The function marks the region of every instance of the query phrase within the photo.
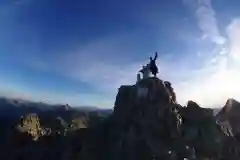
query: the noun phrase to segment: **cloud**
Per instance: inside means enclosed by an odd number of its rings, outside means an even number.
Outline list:
[[[230,58],[233,61],[240,59],[239,52],[240,54],[240,19],[235,19],[227,28],[227,39],[221,36],[217,23],[214,10],[209,0],[183,0],[185,4],[193,11],[197,19],[199,28],[203,31],[202,39],[209,39],[216,44],[216,48],[207,52],[200,49],[196,49],[196,54],[183,54],[179,51],[178,55],[168,57],[161,52],[157,61],[160,71],[159,78],[171,81],[176,92],[178,101],[183,105],[190,99],[194,100],[203,107],[218,107],[225,103],[226,99],[232,97],[240,99],[240,83],[239,67],[235,64],[229,67]],[[55,57],[51,57],[51,61],[36,57],[27,59],[29,66],[37,70],[53,72],[66,76],[68,78],[87,83],[95,89],[90,94],[84,92],[75,94],[67,95],[63,93],[40,93],[32,95],[36,91],[26,91],[25,97],[29,97],[32,99],[39,99],[46,100],[50,102],[69,103],[83,105],[94,105],[106,107],[113,107],[118,88],[122,85],[133,85],[136,81],[136,75],[141,66],[149,62],[147,58],[155,51],[141,52],[135,48],[144,48],[138,44],[134,46],[130,46],[130,41],[136,40],[136,33],[121,33],[118,35],[113,35],[109,37],[104,37],[94,41],[84,46],[79,47],[79,49],[62,54]],[[189,41],[196,37],[187,36]],[[175,44],[169,44],[170,47]],[[162,40],[162,36],[158,39]],[[211,57],[208,55],[216,55]]]
[[[133,59],[139,55],[132,55],[131,51],[123,47],[121,49],[122,43],[118,42],[118,38],[114,36],[95,41],[79,49],[73,53],[65,53],[61,56],[57,56],[51,62],[36,58],[36,65],[34,68],[39,70],[46,69],[65,76],[68,78],[87,83],[93,87],[94,89],[91,94],[81,93],[69,95],[60,94],[58,93],[37,95],[37,97],[42,97],[51,101],[68,102],[83,104],[102,106],[113,107],[118,88],[122,85],[130,85],[135,84],[136,80],[137,74],[142,65],[148,63],[148,57],[154,53],[141,53],[146,55],[142,58]],[[222,99],[226,100],[227,96],[223,98],[223,91],[219,91],[219,87],[215,84],[222,86],[223,81],[219,81],[219,75],[223,75],[226,62],[224,56],[218,55],[213,62],[209,59],[204,59],[199,67],[193,67],[195,63],[199,63],[199,58],[196,50],[196,54],[188,54],[175,57],[175,56],[164,55],[160,53],[157,63],[160,71],[159,77],[162,79],[171,81],[176,92],[178,101],[182,104],[184,104],[190,99],[194,100],[201,104],[203,107],[215,105]],[[109,53],[114,53],[114,56],[109,56]],[[32,68],[35,63],[30,63]],[[218,52],[216,49],[211,52]],[[200,54],[209,54],[203,52]],[[217,95],[213,97],[212,95]]]
[[[134,50],[132,54],[131,48],[128,49],[123,47],[121,43],[116,43],[116,37],[102,39],[85,46],[74,53],[61,55],[63,57],[57,57],[51,65],[52,67],[55,66],[54,70],[57,72],[73,79],[88,83],[94,87],[97,92],[104,94],[111,94],[115,98],[118,88],[122,85],[131,85],[135,83],[137,79],[137,72],[141,69],[142,65],[149,63],[148,57],[153,55],[155,51],[149,52],[144,52],[137,54]],[[178,67],[178,73],[182,74],[177,76],[180,80],[180,77],[184,78],[184,75],[186,75],[186,70],[189,66],[186,61],[190,59],[185,56],[178,57],[174,64],[171,63],[175,57],[167,55],[160,53],[159,57],[157,61],[161,75],[161,77],[169,78],[174,81],[174,78],[177,78],[174,72]],[[144,58],[135,58],[140,56]]]
[[[221,36],[218,26],[217,20],[215,16],[216,13],[211,4],[211,0],[183,0],[183,2],[194,14],[198,22],[198,27],[202,30],[203,34],[202,38],[203,40],[207,38],[216,44],[215,48],[211,51],[205,54],[208,55],[214,55],[212,56],[205,57],[204,62],[200,69],[194,71],[198,75],[190,75],[195,79],[191,80],[190,79],[181,85],[177,86],[181,91],[186,90],[182,94],[183,100],[187,97],[196,101],[204,106],[217,106],[221,104],[225,103],[226,99],[231,97],[235,97],[240,100],[240,92],[235,88],[239,88],[236,79],[240,80],[239,74],[235,69],[240,68],[235,65],[231,65],[233,61],[235,61],[238,54],[239,49],[238,44],[239,40],[238,27],[239,26],[237,20],[234,20],[227,28],[227,38]]]
[[[233,60],[234,58],[234,60],[239,62],[240,60],[240,18],[236,18],[238,19],[234,19],[231,24],[227,27],[227,32],[229,40],[229,46],[230,50],[229,51],[229,55],[230,55]]]
[[[118,89],[122,85],[131,85],[136,83],[137,73],[140,69],[142,65],[148,63],[148,54],[149,56],[154,53],[145,53],[145,59],[141,59],[129,62],[125,61],[123,57],[128,55],[131,53],[126,53],[126,51],[124,55],[121,55],[122,51],[121,50],[115,51],[114,47],[110,50],[104,47],[98,48],[99,43],[93,43],[93,44],[84,48],[74,54],[69,55],[65,55],[61,58],[55,61],[60,63],[58,65],[57,72],[58,72],[76,80],[82,81],[88,83],[94,87],[100,95],[108,97],[108,102],[113,106]],[[165,80],[171,81],[176,89],[178,97],[180,103],[183,104],[191,97],[192,93],[197,91],[192,91],[193,87],[196,82],[200,85],[199,76],[199,72],[201,75],[210,73],[210,68],[199,70],[192,68],[193,63],[197,60],[197,55],[184,55],[177,57],[178,58],[162,54],[160,54],[157,62],[160,72],[159,77]],[[101,54],[103,51],[115,52],[117,57],[118,55],[124,56],[120,58],[106,56],[100,60]],[[102,40],[100,46],[108,46],[106,44],[111,44],[111,42]],[[189,82],[189,79],[194,80]],[[185,82],[189,85],[184,85]]]
[[[239,71],[240,67],[239,63],[240,57],[240,24],[240,19],[236,18],[226,27],[227,39],[227,45],[218,45],[212,52],[216,53],[216,57],[206,57],[205,62],[201,67],[201,68],[194,71],[190,69],[189,79],[184,82],[180,83],[176,83],[176,88],[180,96],[181,101],[183,102],[189,99],[195,100],[203,106],[207,107],[207,106],[211,107],[215,106],[216,107],[222,107],[222,106],[228,98],[235,98],[240,101],[240,89],[239,91],[240,86],[239,81],[240,83],[240,75]]]
[[[198,21],[198,25],[199,27],[202,31],[203,32],[202,39],[206,39],[207,38],[211,39],[211,41],[217,44],[224,44],[226,41],[226,39],[220,35],[219,29],[217,23],[217,21],[215,15],[215,11],[212,6],[211,4],[211,0],[183,0],[183,3],[191,10],[192,10],[196,17]]]
[[[160,70],[159,78],[171,81],[175,90],[177,94],[177,98],[180,103],[184,105],[190,99],[198,102],[201,106],[206,107],[218,107],[225,102],[227,98],[236,96],[240,95],[234,88],[232,84],[232,80],[237,78],[237,76],[232,77],[234,72],[229,72],[226,68],[227,62],[225,56],[220,56],[216,57],[215,61],[210,62],[208,58],[204,64],[198,68],[192,68],[193,64],[199,60],[193,55],[189,55],[187,56],[180,57],[173,62],[172,58],[167,59],[160,56],[157,62]],[[108,96],[108,102],[113,106],[115,100],[115,96],[117,93],[117,89],[122,85],[130,85],[135,84],[137,71],[140,69],[141,65],[146,63],[149,61],[139,61],[133,62],[129,64],[122,65],[115,61],[115,64],[112,64],[107,61],[103,62],[99,62],[96,58],[93,62],[88,65],[83,67],[80,62],[79,65],[75,65],[69,66],[64,65],[68,72],[64,72],[65,75],[81,81],[87,82],[93,86],[98,90],[100,95]],[[103,98],[100,102],[105,100]],[[236,84],[234,80],[233,84]]]
[[[36,70],[50,72],[54,72],[63,75],[68,78],[78,81],[84,82],[88,84],[94,89],[91,94],[81,93],[74,95],[67,95],[63,96],[58,94],[52,93],[51,95],[47,94],[52,99],[57,100],[57,95],[59,100],[69,101],[74,103],[78,102],[81,104],[88,101],[90,106],[96,104],[96,100],[98,99],[100,103],[104,103],[104,106],[108,106],[113,107],[118,88],[122,85],[130,85],[135,84],[137,77],[137,72],[141,69],[142,65],[149,63],[148,57],[153,55],[155,51],[150,51],[149,53],[141,52],[138,54],[130,48],[123,45],[122,41],[128,41],[128,37],[119,36],[121,37],[115,36],[100,39],[80,48],[74,52],[64,53],[55,57],[50,61],[41,58],[28,56],[30,61],[28,66]],[[179,80],[184,79],[188,76],[190,64],[186,63],[189,57],[183,56],[179,57],[175,63],[172,63],[174,56],[165,55],[160,53],[157,63],[159,65],[160,75],[161,78],[175,82]],[[43,94],[38,96],[50,99]],[[145,55],[141,59],[139,54]],[[77,97],[75,98],[67,98],[69,97]],[[90,101],[94,98],[94,102]],[[28,62],[24,61],[25,65]],[[175,72],[177,68],[179,70],[176,72]],[[82,99],[85,102],[81,102]]]
[[[122,84],[131,84],[135,82],[136,78],[136,73],[141,66],[141,62],[132,62],[131,57],[136,55],[131,54],[129,50],[122,43],[122,36],[119,37],[115,36],[113,38],[109,38],[109,37],[94,41],[87,45],[70,54],[64,54],[54,60],[55,63],[52,69],[59,73],[76,80],[80,80],[87,83],[91,84],[99,92],[106,93],[104,92],[112,93],[116,93],[118,88]]]
[[[124,48],[119,47],[115,40],[110,38],[106,38],[82,47],[73,53],[64,54],[61,56],[57,56],[52,62],[36,63],[35,69],[43,69],[51,70],[67,77],[78,81],[85,82],[92,86],[94,89],[91,94],[82,93],[67,95],[63,93],[43,93],[34,96],[50,101],[61,102],[73,104],[88,105],[94,105],[104,107],[113,107],[118,88],[122,85],[133,85],[136,81],[136,74],[143,64],[149,63],[147,57],[151,55],[151,52],[145,54],[144,58],[135,59],[129,60],[131,56],[131,52]],[[188,54],[176,57],[172,56],[165,56],[164,54],[160,54],[157,61],[160,71],[159,77],[162,79],[171,81],[176,92],[179,103],[184,104],[190,99],[195,101],[204,107],[219,107],[230,97],[235,97],[240,100],[240,94],[237,88],[240,77],[236,69],[236,67],[228,68],[229,61],[228,54],[221,54],[218,52],[227,52],[220,47],[220,49],[216,48],[210,52],[219,53],[214,58],[208,57],[200,62],[201,66],[195,67],[193,66],[200,61],[199,57],[197,53],[199,52],[203,55],[210,54],[202,51],[196,51],[196,54]],[[238,48],[234,42],[240,40],[237,36],[238,28],[235,21],[228,26],[228,29],[230,46],[228,50],[238,50]],[[110,56],[106,53],[115,53],[116,56]],[[39,64],[44,64],[44,67],[39,67]]]

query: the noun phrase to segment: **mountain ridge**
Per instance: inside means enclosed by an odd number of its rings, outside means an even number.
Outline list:
[[[155,77],[143,79],[132,85],[122,85],[118,90],[114,106],[113,111],[109,110],[79,110],[65,104],[49,109],[41,109],[36,106],[18,107],[26,103],[15,101],[3,101],[6,106],[0,108],[4,114],[0,114],[0,128],[6,132],[0,132],[0,148],[6,152],[0,154],[0,159],[9,159],[16,160],[20,159],[29,160],[51,160],[96,160],[100,159],[113,160],[150,160],[154,159],[159,160],[197,160],[209,159],[216,160],[226,160],[224,159],[239,160],[240,144],[236,135],[232,133],[232,128],[235,134],[235,126],[232,123],[231,119],[222,121],[218,116],[214,116],[214,110],[209,108],[203,108],[193,101],[188,101],[187,106],[182,106],[177,103],[177,97],[170,82],[165,81]]]

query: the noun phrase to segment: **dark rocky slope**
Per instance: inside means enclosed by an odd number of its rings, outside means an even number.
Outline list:
[[[203,160],[207,159],[216,160],[236,160],[240,159],[238,150],[239,146],[235,136],[232,132],[231,125],[227,125],[226,120],[221,122],[219,116],[215,117],[212,109],[202,108],[193,101],[189,101],[187,106],[182,106],[177,103],[177,98],[170,83],[151,76],[151,78],[140,80],[137,84],[127,86],[123,85],[119,89],[116,99],[113,113],[105,118],[100,116],[97,112],[85,113],[79,113],[70,109],[66,106],[56,110],[34,114],[29,114],[25,116],[5,134],[4,141],[1,145],[0,159],[7,159],[16,160],[20,159],[29,160],[92,160],[158,160],[183,160],[187,158],[189,160]]]
[[[122,159],[131,160],[137,159],[150,160],[155,159],[168,160],[172,159],[181,160],[185,158],[190,159],[203,159],[207,158],[216,159],[238,159],[235,149],[236,145],[234,138],[227,129],[221,126],[215,119],[212,109],[200,108],[195,102],[189,101],[187,107],[183,107],[176,103],[174,91],[171,87],[165,85],[163,81],[156,78],[150,78],[141,81],[135,85],[129,86],[121,86],[117,95],[113,114],[105,120],[101,127],[92,132],[92,137],[96,139],[85,145],[81,153],[82,159],[101,159],[118,160]]]

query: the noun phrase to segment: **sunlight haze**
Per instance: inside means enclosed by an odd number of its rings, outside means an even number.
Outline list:
[[[188,100],[194,100],[203,107],[222,107],[228,98],[240,99],[240,12],[237,6],[240,6],[240,1],[236,0],[170,0],[166,1],[158,0],[142,1],[130,0],[107,0],[97,1],[75,0],[71,1],[63,0],[13,0],[9,1],[3,0],[0,4],[0,19],[1,23],[0,30],[0,96],[20,98],[51,103],[66,103],[76,106],[87,105],[108,108],[113,108],[118,88],[122,85],[131,85],[136,82],[137,74],[143,64],[148,63],[150,57],[157,51],[159,55],[157,62],[160,71],[158,77],[171,82],[177,96],[177,101],[184,106]]]

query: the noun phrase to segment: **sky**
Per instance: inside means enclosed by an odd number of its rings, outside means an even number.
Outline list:
[[[159,78],[170,81],[177,95],[177,101],[184,106],[188,100],[194,100],[203,107],[221,107],[229,97],[240,100],[240,19],[240,0],[103,0],[40,0],[0,0],[0,96],[25,99],[50,103],[67,103],[74,106],[97,106],[101,108],[113,108],[118,88],[122,85],[130,85],[135,84],[138,70],[144,65],[148,63],[148,58],[157,51],[159,55],[157,62],[159,69]]]

